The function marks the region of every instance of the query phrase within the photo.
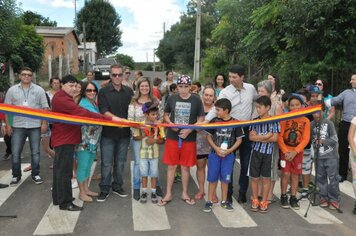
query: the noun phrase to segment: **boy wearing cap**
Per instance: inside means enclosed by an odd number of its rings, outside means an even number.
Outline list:
[[[189,197],[188,191],[189,175],[189,167],[196,165],[196,131],[191,129],[183,128],[184,129],[172,128],[167,128],[166,144],[163,156],[163,163],[168,164],[167,173],[167,191],[165,197],[157,205],[163,206],[169,203],[173,199],[172,188],[176,169],[179,164],[181,166],[182,176],[182,200],[189,205],[195,204],[195,201]],[[178,94],[171,95],[168,99],[164,111],[164,121],[169,124],[186,125],[191,124],[195,124],[199,122],[203,122],[205,115],[203,105],[199,97],[199,96],[190,93],[191,84],[192,82],[190,76],[183,75],[177,79]]]

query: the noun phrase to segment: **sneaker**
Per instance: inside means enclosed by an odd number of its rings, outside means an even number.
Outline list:
[[[157,194],[153,193],[151,193],[151,201],[153,204],[157,204],[158,203]]]
[[[181,174],[176,174],[174,179],[174,183],[181,182]]]
[[[325,208],[329,206],[328,201],[325,199],[320,199],[320,201],[319,206],[323,208]]]
[[[5,153],[2,158],[4,161],[11,159],[12,155],[12,154]]]
[[[100,192],[99,196],[97,198],[97,202],[104,202],[107,198],[109,194],[108,193]]]
[[[43,182],[42,178],[38,175],[34,176],[32,176],[32,179],[35,184],[42,184]]]
[[[266,213],[268,210],[268,202],[266,201],[261,201],[259,205],[260,211],[262,213]]]
[[[291,196],[289,202],[291,207],[296,210],[300,209],[300,207],[297,199],[296,196]]]
[[[163,198],[163,192],[161,186],[156,186],[156,195],[162,198]]]
[[[213,206],[213,202],[209,201],[207,201],[203,209],[204,212],[208,213],[212,211]]]
[[[247,193],[239,192],[238,201],[237,199],[238,203],[242,204],[247,202],[246,194]]]
[[[341,208],[340,207],[339,203],[334,201],[330,202],[329,203],[329,209],[334,210]]]
[[[140,189],[134,189],[133,197],[136,201],[140,200]]]
[[[281,207],[285,209],[291,208],[290,207],[288,200],[288,196],[286,194],[282,194],[280,199],[281,203]]]
[[[230,202],[226,201],[222,201],[221,203],[221,207],[227,210],[228,211],[233,211],[234,209],[231,204]]]
[[[303,190],[299,193],[301,193],[300,200],[307,200],[308,198],[308,193],[309,195],[308,190],[309,189],[301,189]]]
[[[140,201],[142,203],[146,203],[147,201],[147,194],[148,193],[144,192],[141,194]]]
[[[18,186],[16,185],[20,182],[21,178],[22,177],[13,177],[10,183],[10,186]]]
[[[74,177],[73,179],[72,177],[71,182],[72,189],[78,188],[78,183],[76,179]]]
[[[251,202],[251,211],[257,212],[259,207],[260,203],[258,199],[253,199]]]
[[[119,197],[127,197],[128,195],[124,189],[122,188],[118,189],[115,190],[113,188],[112,191],[114,194],[121,196]]]

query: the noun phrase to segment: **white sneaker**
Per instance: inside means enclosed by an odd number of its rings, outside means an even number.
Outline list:
[[[72,184],[72,189],[78,188],[78,183],[76,179],[73,179],[71,180]]]

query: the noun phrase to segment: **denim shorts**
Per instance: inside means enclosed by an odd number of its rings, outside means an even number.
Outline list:
[[[158,158],[154,159],[155,158],[151,159],[146,158],[144,159],[140,159],[140,173],[141,177],[146,177],[157,178],[158,176]]]

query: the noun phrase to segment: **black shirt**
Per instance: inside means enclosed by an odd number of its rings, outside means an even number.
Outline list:
[[[128,107],[131,101],[133,95],[133,91],[129,87],[122,85],[120,90],[118,91],[114,88],[111,82],[108,86],[99,90],[98,100],[98,104],[100,113],[104,114],[106,112],[110,112],[118,117],[128,119]],[[113,127],[105,126],[103,127],[102,136],[116,140],[122,138],[130,138],[130,128],[119,128]]]

